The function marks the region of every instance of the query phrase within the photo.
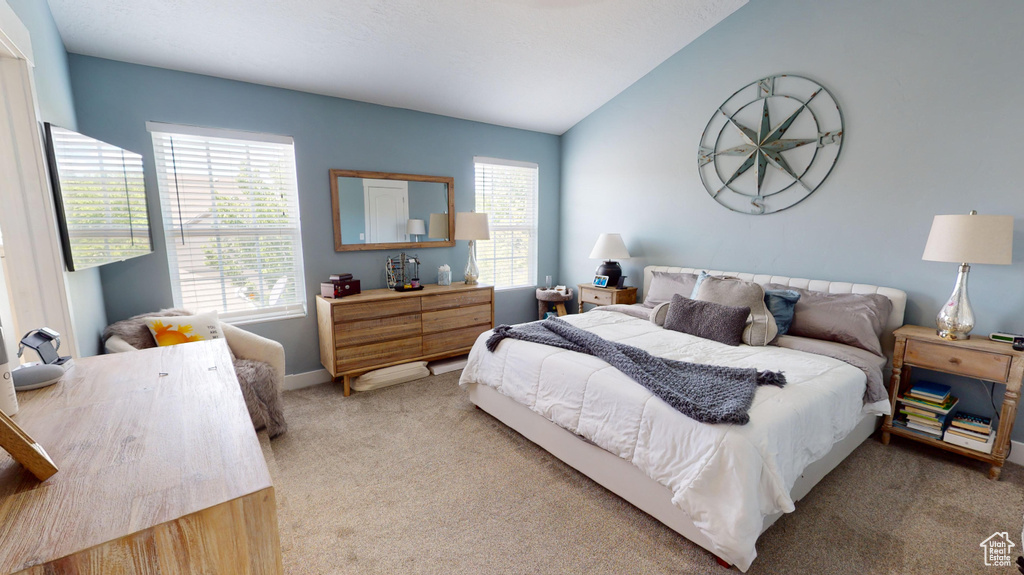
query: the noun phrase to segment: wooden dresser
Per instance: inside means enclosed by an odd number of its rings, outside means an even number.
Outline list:
[[[42,484],[0,450],[0,573],[48,574],[193,573],[281,574],[282,570],[274,488],[239,388],[225,342],[217,340],[81,359],[55,386],[19,394],[20,410],[13,419],[48,452],[60,470]]]
[[[399,292],[386,289],[369,290],[357,295],[334,299],[317,296],[317,309],[321,362],[336,380],[341,377],[344,382],[344,395],[350,395],[351,378],[373,370],[412,361],[433,360],[467,353],[479,335],[494,326],[494,291],[492,286],[453,283],[449,286],[425,285],[423,291]]]

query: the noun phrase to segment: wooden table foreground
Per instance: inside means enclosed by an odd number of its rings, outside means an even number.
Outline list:
[[[20,411],[13,419],[48,451],[61,471],[42,483],[0,450],[0,574],[19,573],[33,574],[204,573],[279,574],[282,570],[274,490],[224,342],[219,340],[81,359],[55,386],[19,394]]]

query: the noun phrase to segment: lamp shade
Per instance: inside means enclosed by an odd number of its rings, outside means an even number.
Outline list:
[[[600,235],[589,257],[592,259],[613,260],[630,258],[630,255],[626,247],[620,234],[616,233],[605,233]]]
[[[436,239],[448,239],[448,214],[444,213],[432,213],[430,216],[428,237]]]
[[[412,235],[421,235],[426,233],[425,225],[425,221],[421,219],[409,219],[407,222],[406,233]]]
[[[974,215],[935,215],[922,259],[929,261],[976,264],[992,264],[1007,265],[1012,263],[1013,216],[972,214]]]
[[[489,240],[489,225],[486,213],[464,212],[456,212],[455,235],[454,240]]]

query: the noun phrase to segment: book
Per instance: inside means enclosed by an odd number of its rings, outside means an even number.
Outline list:
[[[345,273],[343,274],[331,274],[329,280],[333,282],[336,281],[343,281],[352,280],[353,278],[352,273]]]
[[[979,441],[983,442],[987,441],[991,434],[985,434],[977,433],[957,428],[951,427],[947,429],[947,433],[951,433]]]
[[[958,398],[951,396],[944,402],[940,403],[920,399],[905,395],[897,399],[906,406],[912,406],[921,409],[927,410],[944,415],[949,413],[958,402]]]
[[[952,425],[962,428],[977,431],[984,433],[991,431],[991,418],[988,418],[965,412],[959,411],[955,415],[952,421]]]
[[[926,432],[917,430],[910,427],[905,422],[897,420],[893,420],[893,425],[895,428],[899,428],[910,433],[923,437],[931,438],[940,440],[941,436],[937,436],[933,431]]]
[[[935,402],[940,403],[944,403],[950,395],[951,387],[947,385],[939,384],[925,381],[921,381],[914,385],[907,393],[913,397]]]
[[[906,427],[913,430],[920,432],[931,437],[941,439],[943,435],[941,429],[937,428],[933,428],[928,426],[924,426],[913,422],[907,422]]]
[[[961,435],[947,431],[943,437],[943,441],[955,445],[980,452],[990,454],[994,445],[994,434],[988,438],[988,440],[983,442],[966,438]]]
[[[945,423],[946,416],[937,416],[937,414],[909,409],[901,409],[900,412],[912,418],[941,424]]]
[[[921,416],[934,418],[938,414],[935,412],[916,407],[909,405],[904,405],[904,408],[900,410],[902,414],[903,413],[912,414],[916,414]]]
[[[924,418],[912,414],[908,414],[907,417],[908,422],[918,423],[917,424],[931,427],[935,427],[937,429],[941,429],[944,422],[930,418]]]

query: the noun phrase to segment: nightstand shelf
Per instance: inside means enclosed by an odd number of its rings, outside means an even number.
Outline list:
[[[948,341],[939,337],[933,328],[918,326],[904,326],[894,332],[896,339],[890,388],[890,402],[893,414],[898,413],[897,400],[910,386],[911,367],[916,367],[976,379],[1005,384],[1006,390],[1000,411],[992,453],[988,454],[942,441],[893,424],[893,415],[886,416],[882,429],[882,443],[888,445],[891,435],[896,435],[991,464],[989,478],[998,479],[1007,456],[1024,374],[1024,352],[1014,351],[1009,345],[975,337],[967,340]]]
[[[591,284],[578,284],[579,303],[578,308],[578,313],[583,313],[585,303],[593,304],[597,306],[619,304],[636,304],[637,287],[611,288],[603,288],[597,287]]]

